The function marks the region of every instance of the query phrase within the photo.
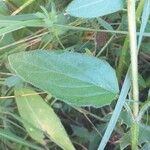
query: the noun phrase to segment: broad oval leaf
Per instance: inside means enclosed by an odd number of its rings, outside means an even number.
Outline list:
[[[124,4],[125,0],[113,0],[115,1],[107,0],[73,0],[69,5],[66,11],[69,14],[76,17],[91,18],[102,16],[116,12],[122,9],[123,9]]]
[[[44,101],[36,92],[28,88],[21,88],[15,90],[16,101],[19,112],[23,120],[24,120],[23,123],[30,136],[35,140],[42,144],[44,144],[44,134],[48,135],[53,142],[54,142],[62,148],[62,149],[67,150],[75,150],[75,149],[70,140],[60,120],[55,113],[51,107],[47,104]],[[32,93],[32,97],[31,95]]]
[[[52,93],[52,95],[59,99],[64,101],[69,104],[81,106],[93,106],[98,107],[106,105],[111,103],[118,93],[118,85],[116,75],[114,70],[106,61],[98,59],[94,57],[89,56],[77,53],[67,52],[51,52],[36,50],[37,51],[19,53],[15,54],[9,56],[9,61],[12,68],[16,73],[18,75],[26,81],[43,90]]]

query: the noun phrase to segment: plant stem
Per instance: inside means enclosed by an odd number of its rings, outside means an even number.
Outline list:
[[[126,69],[129,65],[129,54],[128,50],[129,46],[129,37],[128,35],[125,39],[121,52],[121,54],[118,65],[117,72],[118,81],[120,81],[123,74],[126,70]],[[138,23],[140,19],[139,19],[142,13],[143,8],[145,0],[140,0],[137,8],[136,13],[137,19],[136,17],[137,23]]]
[[[130,45],[131,63],[131,67],[132,81],[133,99],[134,100],[133,105],[133,115],[134,119],[133,123],[131,127],[131,138],[132,150],[137,150],[138,148],[138,136],[139,128],[137,119],[138,117],[139,109],[139,105],[138,103],[139,99],[139,95],[138,78],[138,61],[137,52],[138,54],[137,48],[137,44],[136,27],[136,22],[135,5],[135,0],[128,0],[128,21],[129,31]]]

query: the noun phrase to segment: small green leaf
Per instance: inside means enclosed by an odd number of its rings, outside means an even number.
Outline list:
[[[44,133],[49,135],[50,139],[58,145],[63,149],[68,150],[74,150],[74,148],[60,120],[55,113],[52,108],[45,103],[43,99],[32,90],[27,88],[21,88],[15,90],[16,101],[20,115],[21,115],[22,119],[26,121],[28,123],[24,123],[24,125],[30,136],[35,140],[42,144],[44,144]],[[30,96],[27,94],[32,94],[34,95]],[[22,95],[26,95],[28,96],[20,96]]]
[[[132,116],[126,111],[122,111],[120,114],[119,118],[122,122],[123,123],[128,127],[126,128],[131,127],[132,121],[133,123]]]
[[[59,99],[64,101],[69,104],[81,106],[93,106],[98,107],[106,105],[111,103],[117,95],[119,90],[116,75],[114,70],[106,61],[98,59],[94,57],[83,55],[78,53],[66,52],[50,52],[38,50],[36,51],[19,53],[15,54],[9,56],[9,61],[12,68],[17,74],[26,81],[32,84],[45,91],[52,93],[52,95]]]
[[[69,14],[76,17],[91,18],[102,16],[116,12],[122,9],[123,9],[124,4],[124,0],[116,0],[112,1],[108,0],[73,0],[69,6],[68,7],[66,11]]]

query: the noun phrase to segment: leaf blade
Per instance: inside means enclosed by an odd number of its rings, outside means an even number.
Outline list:
[[[51,140],[61,147],[63,149],[70,150],[74,150],[74,148],[60,120],[55,113],[51,107],[46,104],[42,98],[38,95],[36,95],[36,92],[28,88],[20,88],[15,90],[16,101],[20,115],[21,115],[22,119],[27,121],[27,125],[25,122],[24,125],[25,127],[28,132],[32,138],[42,144],[45,144],[44,139],[44,133],[48,134]],[[31,93],[35,94],[31,96],[28,95],[29,94]],[[28,96],[18,96],[20,95],[26,95]],[[30,123],[31,125],[28,124]]]
[[[97,107],[105,105],[110,104],[117,94],[119,90],[116,76],[115,72],[107,62],[96,58],[76,53],[64,52],[50,52],[37,50],[32,52],[26,53],[19,53],[14,55],[10,55],[9,60],[11,66],[16,73],[22,78],[26,81],[34,85],[43,90],[51,93],[57,98],[66,102],[70,104],[82,106],[89,106],[91,105]]]
[[[69,14],[76,17],[91,18],[102,16],[112,13],[113,13],[122,9],[123,9],[124,1],[125,0],[116,0],[112,2],[109,1],[111,0],[92,0],[94,1],[88,0],[83,0],[85,1],[79,0],[74,0],[74,1],[70,3],[66,11]]]

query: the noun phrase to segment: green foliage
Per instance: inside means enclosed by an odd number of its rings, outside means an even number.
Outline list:
[[[150,127],[148,126],[142,125],[141,123],[140,127],[139,136],[140,134],[139,139],[139,146],[140,146],[144,143],[149,143],[150,139],[150,135],[149,137],[150,133]],[[128,133],[125,133],[123,137],[121,138],[120,142],[120,146],[121,150],[125,149],[126,147],[130,145],[131,138],[129,137],[131,137],[130,132],[126,132]]]
[[[71,3],[68,7],[66,11],[69,14],[76,17],[90,18],[102,16],[116,12],[122,9],[123,9],[124,4],[124,0],[116,0],[111,3],[110,4],[110,0],[83,0],[85,1],[81,0],[73,0],[73,2],[71,2]]]
[[[23,120],[27,122],[25,123],[24,124],[24,125],[30,136],[38,142],[44,145],[45,144],[46,144],[44,140],[44,134],[45,134],[54,142],[59,145],[62,149],[69,150],[74,150],[74,148],[66,133],[64,128],[59,119],[51,107],[47,105],[41,97],[35,94],[37,93],[32,90],[27,88],[23,88],[23,89],[20,88],[15,90],[16,101],[18,108],[20,114]],[[29,95],[27,94],[32,94],[35,96],[24,96],[20,97],[19,95]]]
[[[130,41],[128,37],[128,22],[136,20],[128,19],[126,5],[129,1],[121,0],[109,1],[111,0],[67,0],[63,1],[57,0],[24,0],[20,1],[16,0],[0,0],[0,127],[0,149],[31,150],[35,149],[39,150],[58,149],[86,149],[90,150],[117,149],[128,149],[132,148],[133,139],[130,132],[135,120],[139,129],[139,137],[135,136],[136,143],[135,147],[138,145],[141,150],[149,150],[150,134],[150,119],[149,115],[150,103],[150,80],[149,73],[150,67],[149,63],[150,57],[150,38],[150,24],[149,20],[150,8],[150,0],[144,0],[136,1],[137,41],[139,51],[138,74],[139,93],[140,101],[134,101],[132,96],[131,79],[130,55],[129,46]],[[133,103],[139,106],[139,113],[135,119],[133,113]],[[136,129],[133,135],[138,135]],[[125,74],[128,68],[128,72],[125,76]],[[117,72],[117,79],[115,72]],[[131,60],[133,61],[136,56]]]
[[[118,91],[118,85],[116,77],[115,72],[112,68],[106,61],[83,55],[77,53],[65,52],[51,52],[36,50],[37,51],[22,53],[14,54],[9,56],[9,61],[12,68],[16,73],[18,75],[26,81],[32,84],[45,91],[52,93],[55,97],[68,103],[73,105],[82,106],[92,106],[99,107],[110,104],[114,100],[117,95]]]
[[[44,149],[39,147],[32,143],[28,142],[27,141],[23,139],[18,136],[17,136],[9,131],[9,130],[4,129],[0,129],[0,139],[4,139],[2,140],[6,139],[10,140],[10,141],[18,143],[29,147],[37,150],[44,150]]]

